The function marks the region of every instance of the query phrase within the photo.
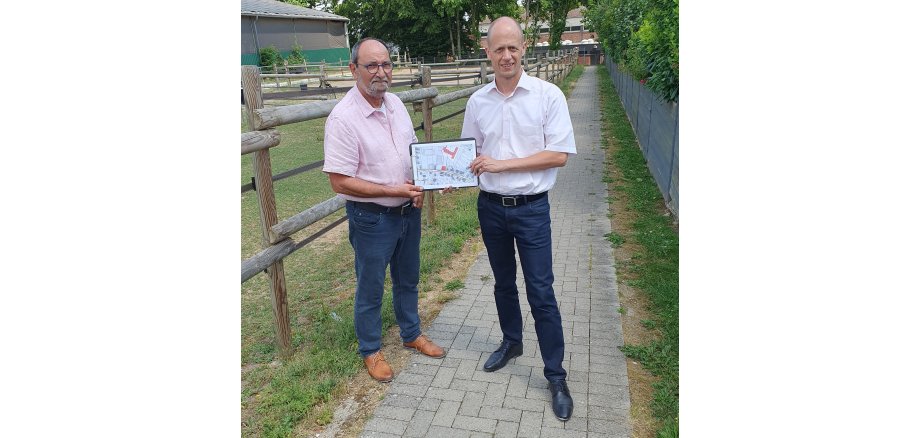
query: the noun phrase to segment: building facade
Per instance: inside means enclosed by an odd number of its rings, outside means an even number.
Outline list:
[[[308,62],[326,61],[328,63],[347,62],[350,57],[350,46],[347,34],[347,18],[326,12],[292,5],[273,0],[241,0],[241,65],[259,65],[259,49],[274,46],[284,58],[289,56],[294,45],[300,45],[301,53]]]
[[[562,49],[579,49],[579,63],[585,65],[594,65],[603,62],[600,46],[596,41],[597,35],[594,31],[585,28],[583,20],[584,6],[568,11],[566,21],[566,27],[561,37]],[[533,52],[539,55],[548,51],[549,41],[549,22],[539,22],[540,30]],[[481,36],[480,41],[480,47],[486,47],[486,35],[491,21],[480,22],[479,28]],[[522,30],[526,30],[530,25],[525,15],[521,24]]]

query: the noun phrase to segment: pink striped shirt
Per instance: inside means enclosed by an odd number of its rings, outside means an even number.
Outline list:
[[[401,185],[412,178],[409,144],[418,141],[409,114],[401,100],[393,94],[386,92],[384,100],[385,111],[373,108],[361,94],[354,86],[332,110],[325,124],[323,172],[340,174],[387,186]],[[386,206],[396,206],[404,204],[410,198],[388,197],[364,198],[341,194],[345,199],[363,202],[373,202]]]

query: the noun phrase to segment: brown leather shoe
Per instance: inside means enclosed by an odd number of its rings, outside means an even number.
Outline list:
[[[378,351],[364,358],[364,363],[370,376],[380,382],[390,382],[394,376],[391,368],[386,361],[381,351]]]
[[[427,356],[435,358],[442,358],[446,356],[445,350],[436,344],[424,335],[419,335],[414,341],[402,344],[407,348],[414,349]]]

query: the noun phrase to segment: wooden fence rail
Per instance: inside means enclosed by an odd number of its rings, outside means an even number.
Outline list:
[[[253,182],[258,196],[263,250],[241,263],[241,283],[264,271],[269,275],[276,342],[281,360],[292,356],[290,323],[287,308],[286,286],[283,267],[283,259],[340,222],[336,222],[298,243],[292,240],[291,235],[344,208],[345,200],[338,196],[323,201],[289,218],[279,221],[277,217],[269,151],[281,142],[281,134],[274,127],[328,116],[340,99],[267,108],[263,106],[261,87],[263,77],[292,77],[309,75],[283,74],[261,75],[257,66],[242,66],[243,95],[250,132],[241,133],[241,155],[253,154]],[[485,62],[481,62],[477,76],[481,84],[439,95],[437,88],[432,86],[432,71],[430,66],[420,65],[419,78],[422,87],[394,93],[403,102],[411,102],[416,112],[423,113],[424,141],[432,141],[434,122],[432,118],[433,108],[471,95],[494,79]],[[543,75],[543,79],[556,82],[569,73],[577,61],[577,51],[563,53],[559,56],[544,58],[535,64],[528,65],[524,70],[536,72],[535,76]],[[433,192],[429,191],[426,202],[429,220],[434,220],[435,207]],[[464,111],[459,111],[437,121],[459,115]]]

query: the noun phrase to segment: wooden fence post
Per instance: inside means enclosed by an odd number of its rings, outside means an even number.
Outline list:
[[[560,82],[557,80],[559,79],[557,75],[557,64],[556,60],[558,58],[554,57],[550,59],[550,63],[551,61],[550,67],[552,71],[552,82],[556,83]]]
[[[433,108],[433,98],[427,98],[422,102],[423,118],[423,126],[425,134],[425,141],[429,142],[433,140],[433,127],[432,118]],[[434,195],[434,191],[429,191],[423,195],[427,198],[425,203],[427,206],[429,223],[433,223],[435,219],[435,211],[436,209]],[[423,66],[419,65],[422,81],[422,87],[426,88],[431,86],[431,66]]]
[[[290,74],[289,65],[288,61],[283,59],[285,75],[286,74]],[[287,77],[287,79],[288,87],[292,87],[291,77]]]
[[[488,81],[488,71],[486,62],[481,62],[480,65],[480,74],[481,84],[486,84]]]
[[[320,74],[319,83],[318,87],[322,89],[327,83],[327,71],[325,59],[323,59],[320,65]],[[305,74],[307,71],[305,68]],[[309,79],[306,80],[309,82]]]
[[[262,231],[262,248],[268,248],[278,238],[270,228],[278,223],[273,186],[269,149],[263,149],[253,153],[252,157],[255,186],[259,199],[260,220]],[[275,340],[279,355],[283,359],[289,359],[292,354],[290,325],[286,295],[286,284],[283,266],[283,262],[279,260],[267,269],[270,281],[272,310],[275,327]],[[242,66],[242,82],[248,123],[251,131],[254,125],[253,114],[255,110],[263,107],[261,88],[261,81],[258,68],[254,66]]]

